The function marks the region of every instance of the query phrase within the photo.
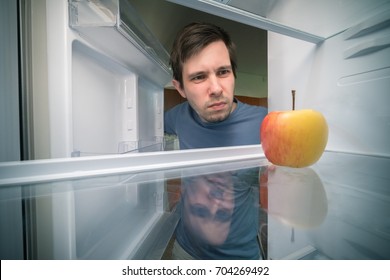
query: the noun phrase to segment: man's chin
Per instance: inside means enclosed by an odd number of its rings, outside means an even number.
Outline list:
[[[203,115],[201,115],[199,114],[200,112],[198,112],[198,116],[205,122],[208,123],[216,123],[221,122],[227,119],[232,111],[232,107],[230,106],[228,106],[220,110],[216,110],[214,109],[208,108],[203,111],[202,110]]]
[[[216,123],[221,122],[227,119],[229,115],[230,114],[224,113],[222,114],[216,114],[208,116],[205,120],[207,121],[205,122],[212,123]]]

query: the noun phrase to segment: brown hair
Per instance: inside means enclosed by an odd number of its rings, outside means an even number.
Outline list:
[[[173,45],[170,57],[170,65],[172,69],[174,79],[180,82],[180,86],[183,87],[183,79],[182,75],[183,65],[186,61],[188,59],[199,52],[211,43],[219,41],[223,41],[228,49],[232,70],[235,77],[236,77],[236,70],[237,66],[236,55],[236,48],[229,35],[225,30],[213,24],[205,23],[191,23],[184,27],[178,34],[173,44]]]

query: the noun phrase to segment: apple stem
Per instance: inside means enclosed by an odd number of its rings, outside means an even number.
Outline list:
[[[292,110],[295,110],[295,92],[297,91],[293,90],[292,91]]]

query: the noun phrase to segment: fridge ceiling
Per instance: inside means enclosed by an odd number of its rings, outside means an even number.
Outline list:
[[[385,8],[389,9],[389,0],[376,0],[372,1],[360,0],[330,0],[326,1],[318,0],[311,1],[303,0],[286,1],[282,0],[229,0],[227,4],[233,7],[261,16],[290,27],[315,35],[326,38],[330,37],[349,28],[350,27],[357,24],[370,15],[382,12]],[[217,0],[213,1],[222,2]]]
[[[310,1],[304,0],[284,1],[286,0],[176,0],[168,0],[168,1],[216,15],[230,18],[237,21],[271,31],[314,43],[318,43],[343,31],[367,19],[369,15],[379,14],[387,10],[390,14],[390,2],[387,0],[376,0],[372,1],[362,0],[331,0],[327,1],[317,0]]]

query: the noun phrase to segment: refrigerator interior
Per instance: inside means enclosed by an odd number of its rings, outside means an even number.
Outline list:
[[[12,242],[2,246],[2,257],[18,250],[16,257],[54,259],[160,258],[168,243],[178,218],[168,202],[171,194],[166,183],[181,178],[181,168],[192,168],[192,161],[198,159],[199,150],[191,154],[180,152],[179,157],[187,157],[187,163],[172,161],[179,154],[169,152],[149,154],[149,163],[143,166],[138,155],[125,155],[108,162],[119,169],[102,170],[98,164],[104,159],[98,155],[126,153],[134,151],[159,151],[163,146],[162,108],[164,87],[171,77],[166,61],[167,55],[126,1],[45,1],[46,36],[47,40],[48,131],[51,161],[35,161],[30,163],[0,163],[1,213],[9,213],[11,208],[15,219],[0,214],[2,236],[13,236]],[[259,208],[262,218],[265,210],[268,221],[258,229],[267,233],[267,258],[389,259],[388,174],[389,169],[390,115],[388,89],[390,85],[389,64],[389,1],[327,1],[325,6],[307,6],[302,10],[302,0],[287,4],[285,1],[261,2],[264,13],[245,6],[255,1],[229,1],[228,6],[217,1],[170,1],[223,16],[268,30],[268,102],[270,111],[290,109],[290,93],[293,88],[297,91],[297,108],[314,108],[324,113],[329,125],[329,141],[325,155],[312,169],[319,176],[321,184],[298,186],[277,180],[295,172],[281,170],[281,175],[271,178],[263,193],[269,193],[266,202],[269,209]],[[199,174],[213,172],[215,168],[240,169],[260,157],[262,160],[249,167],[259,167],[265,164],[263,155],[256,148],[255,151],[245,151],[236,148],[225,153],[218,164],[209,164],[217,150],[207,151],[206,160],[202,164],[208,171],[199,170]],[[288,187],[291,195],[297,194],[299,205],[309,207],[295,210],[300,220],[294,225],[294,217],[282,217],[279,200],[288,200],[282,196]],[[229,154],[242,153],[236,167],[231,167]],[[303,170],[297,177],[303,181],[313,172]],[[317,201],[318,211],[312,211],[312,201]],[[276,187],[270,188],[271,179],[276,179]],[[125,166],[132,166],[134,170],[128,170]],[[318,10],[324,11],[318,18]]]

